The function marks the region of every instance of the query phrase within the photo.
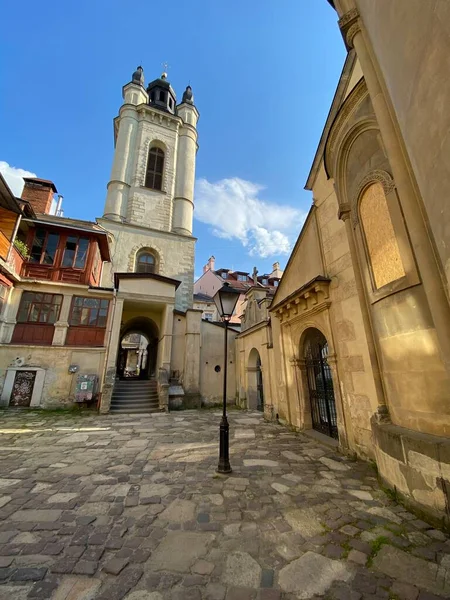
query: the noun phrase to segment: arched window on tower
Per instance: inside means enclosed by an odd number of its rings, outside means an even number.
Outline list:
[[[151,147],[149,151],[147,165],[145,184],[145,187],[157,190],[162,190],[162,181],[164,166],[164,152],[159,148]]]
[[[135,269],[137,273],[156,273],[156,259],[153,253],[149,252],[148,250],[140,251],[137,256],[136,263],[136,269]]]

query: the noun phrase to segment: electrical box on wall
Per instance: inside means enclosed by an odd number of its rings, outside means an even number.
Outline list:
[[[96,374],[86,375],[79,374],[77,377],[75,393],[75,402],[84,402],[92,400],[95,393],[97,389],[97,384],[98,378]]]

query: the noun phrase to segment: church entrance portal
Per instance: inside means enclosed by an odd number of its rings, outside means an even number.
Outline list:
[[[311,411],[313,429],[332,437],[338,439],[337,419],[333,385],[331,370],[327,361],[328,353],[328,342],[321,332],[317,329],[311,328],[306,333],[304,348],[304,355]]]
[[[127,322],[122,329],[118,355],[117,369],[117,373],[120,379],[126,380],[147,379],[155,377],[156,369],[158,342],[158,329],[155,323],[150,319],[143,317],[138,317]]]

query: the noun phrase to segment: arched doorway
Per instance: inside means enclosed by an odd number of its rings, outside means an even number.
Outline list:
[[[328,353],[328,343],[324,335],[318,330],[314,328],[310,328],[305,332],[304,341],[304,356],[309,397],[311,407],[312,427],[316,430],[331,437],[338,439],[337,418],[333,384],[331,370],[327,361]]]
[[[248,389],[247,393],[248,399],[248,408],[264,411],[264,396],[261,359],[259,352],[254,347],[249,354],[248,365]]]
[[[122,328],[121,332],[117,366],[117,372],[120,379],[149,379],[155,376],[156,371],[158,340],[158,329],[155,323],[151,319],[144,317],[138,317],[129,320]]]

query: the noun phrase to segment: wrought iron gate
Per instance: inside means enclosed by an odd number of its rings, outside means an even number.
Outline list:
[[[259,356],[258,356],[256,364],[257,372],[256,371],[257,381],[257,410],[264,411],[264,404],[263,383],[261,365],[261,360]]]
[[[305,362],[312,416],[312,424],[314,429],[331,437],[338,439],[337,418],[331,370],[327,361],[328,349],[328,344],[325,337],[317,330],[307,339],[305,346]]]

